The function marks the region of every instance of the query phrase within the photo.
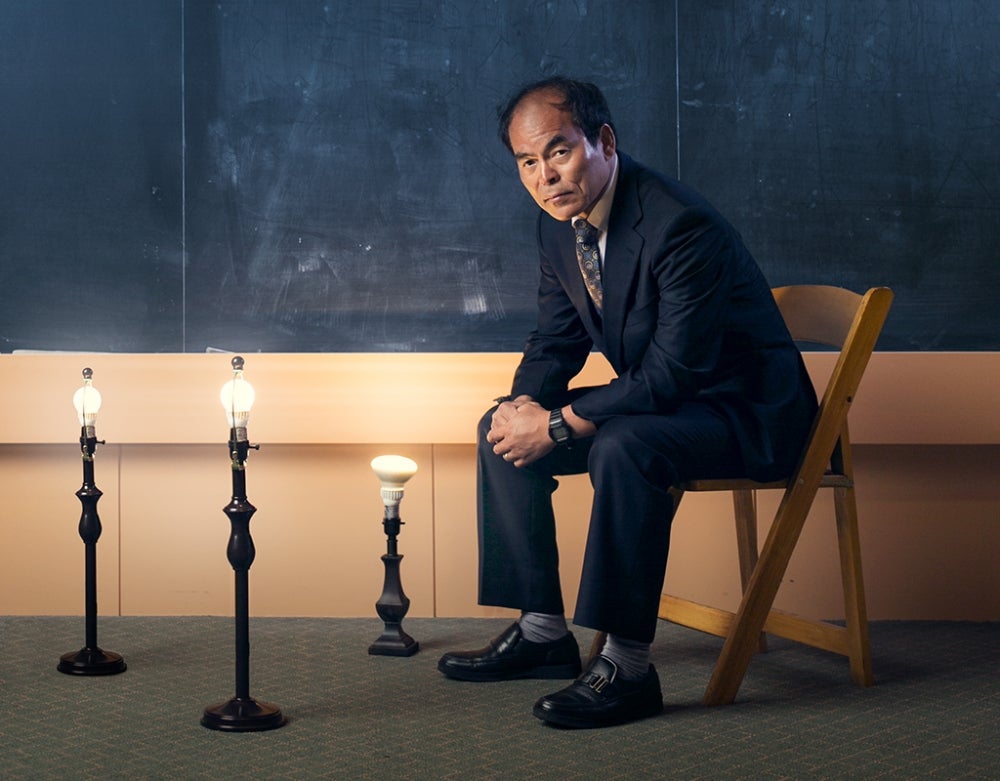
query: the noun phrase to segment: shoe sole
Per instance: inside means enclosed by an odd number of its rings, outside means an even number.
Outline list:
[[[581,729],[597,728],[620,725],[659,715],[664,709],[662,701],[648,703],[627,714],[613,715],[605,718],[595,717],[579,717],[568,714],[549,711],[536,704],[533,709],[533,715],[548,724],[564,728]]]

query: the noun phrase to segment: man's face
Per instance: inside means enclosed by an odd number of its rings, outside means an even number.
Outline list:
[[[607,186],[614,166],[615,142],[613,131],[605,124],[596,143],[591,145],[581,129],[574,125],[570,113],[557,107],[563,101],[560,93],[552,91],[541,91],[526,96],[514,112],[509,128],[509,137],[522,183],[539,206],[553,218],[564,222],[578,216],[586,217]]]

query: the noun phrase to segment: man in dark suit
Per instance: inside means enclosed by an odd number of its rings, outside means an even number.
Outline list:
[[[479,435],[480,603],[520,609],[521,618],[482,650],[445,653],[438,667],[448,677],[470,681],[577,677],[569,687],[539,699],[532,712],[545,722],[568,727],[593,727],[626,722],[662,711],[660,682],[649,658],[666,564],[673,507],[670,487],[688,479],[745,476],[765,480],[787,476],[794,467],[816,411],[815,392],[761,272],[736,231],[699,194],[619,153],[613,123],[602,93],[593,85],[557,77],[523,87],[500,111],[501,138],[513,154],[523,184],[541,209],[537,230],[540,264],[537,326],[528,339],[510,394],[482,418]],[[604,650],[582,672],[578,647],[565,623],[551,498],[557,475],[590,472],[594,497],[574,623],[609,633]],[[618,376],[602,387],[567,389],[595,346],[605,355]]]

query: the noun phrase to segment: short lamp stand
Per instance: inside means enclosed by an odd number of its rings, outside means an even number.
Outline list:
[[[384,631],[368,649],[369,654],[407,657],[417,653],[420,644],[402,629],[401,624],[409,609],[410,601],[403,591],[400,574],[400,564],[403,556],[397,553],[397,538],[402,524],[398,512],[398,504],[385,506],[383,525],[387,538],[387,553],[381,557],[385,568],[384,584],[382,593],[375,605],[377,613],[384,623]]]

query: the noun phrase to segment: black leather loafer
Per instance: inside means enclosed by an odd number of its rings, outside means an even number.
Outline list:
[[[545,643],[534,643],[523,638],[519,624],[515,622],[485,648],[466,652],[450,652],[443,655],[438,664],[438,669],[449,678],[468,681],[498,681],[529,678],[553,679],[572,678],[580,674],[581,666],[578,644],[571,633],[556,641]]]
[[[621,724],[659,714],[663,708],[661,688],[655,668],[650,664],[647,674],[635,682],[619,679],[617,666],[607,657],[597,656],[573,684],[562,690],[539,699],[532,710],[537,718],[557,726],[573,728],[593,728]]]

